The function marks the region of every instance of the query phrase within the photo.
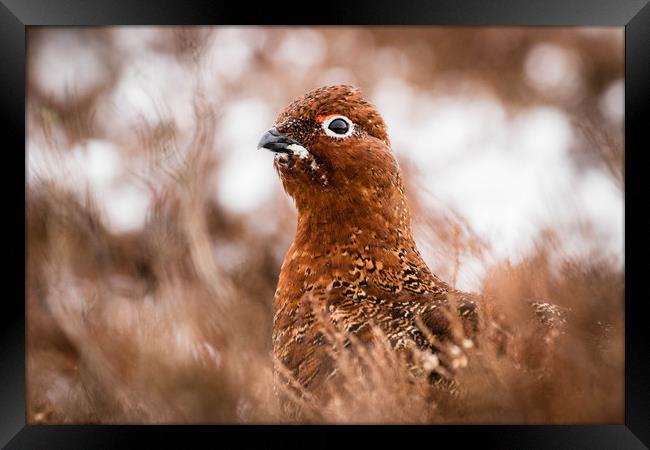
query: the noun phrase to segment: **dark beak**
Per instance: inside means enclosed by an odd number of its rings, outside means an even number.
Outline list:
[[[293,152],[288,147],[292,145],[301,145],[296,141],[291,139],[281,133],[274,127],[266,132],[261,138],[258,144],[258,148],[262,148],[270,150],[274,152],[292,154]]]

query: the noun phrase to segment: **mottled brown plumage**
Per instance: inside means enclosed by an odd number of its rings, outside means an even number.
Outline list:
[[[337,328],[366,342],[371,340],[370,325],[375,324],[386,334],[395,349],[407,349],[412,346],[436,351],[418,325],[423,325],[443,343],[453,341],[449,315],[452,304],[460,304],[459,313],[465,318],[466,332],[476,332],[477,320],[473,296],[455,290],[431,272],[419,253],[411,232],[411,218],[398,165],[392,154],[385,124],[374,106],[363,99],[359,90],[350,86],[335,86],[317,89],[296,100],[279,114],[275,126],[260,142],[260,146],[276,150],[275,165],[287,193],[294,199],[298,212],[296,236],[284,260],[274,301],[273,347],[275,355],[308,390],[316,390],[333,371],[334,365],[326,349],[327,342],[316,316],[322,310]],[[343,116],[353,123],[348,137],[329,136],[324,126],[336,116]]]

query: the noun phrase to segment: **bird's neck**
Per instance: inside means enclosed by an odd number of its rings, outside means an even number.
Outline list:
[[[334,248],[362,248],[369,246],[395,247],[402,244],[411,245],[413,241],[411,233],[410,214],[403,189],[399,188],[387,195],[378,196],[368,192],[363,195],[323,197],[323,203],[303,206],[299,211],[296,236],[294,246],[304,251],[325,252]]]

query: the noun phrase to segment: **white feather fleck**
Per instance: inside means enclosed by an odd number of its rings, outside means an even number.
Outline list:
[[[287,146],[287,149],[291,150],[293,153],[295,155],[302,159],[306,158],[310,156],[309,152],[302,146],[297,144],[291,144]]]

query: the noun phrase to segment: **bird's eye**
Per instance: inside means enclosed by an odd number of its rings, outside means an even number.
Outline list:
[[[349,127],[348,123],[343,119],[341,118],[337,118],[330,123],[328,127],[329,129],[330,130],[337,134],[344,134],[348,131]]]
[[[322,123],[323,128],[326,134],[331,137],[339,138],[343,138],[347,137],[351,135],[353,131],[353,124],[348,118],[344,116],[337,115],[330,117]]]

